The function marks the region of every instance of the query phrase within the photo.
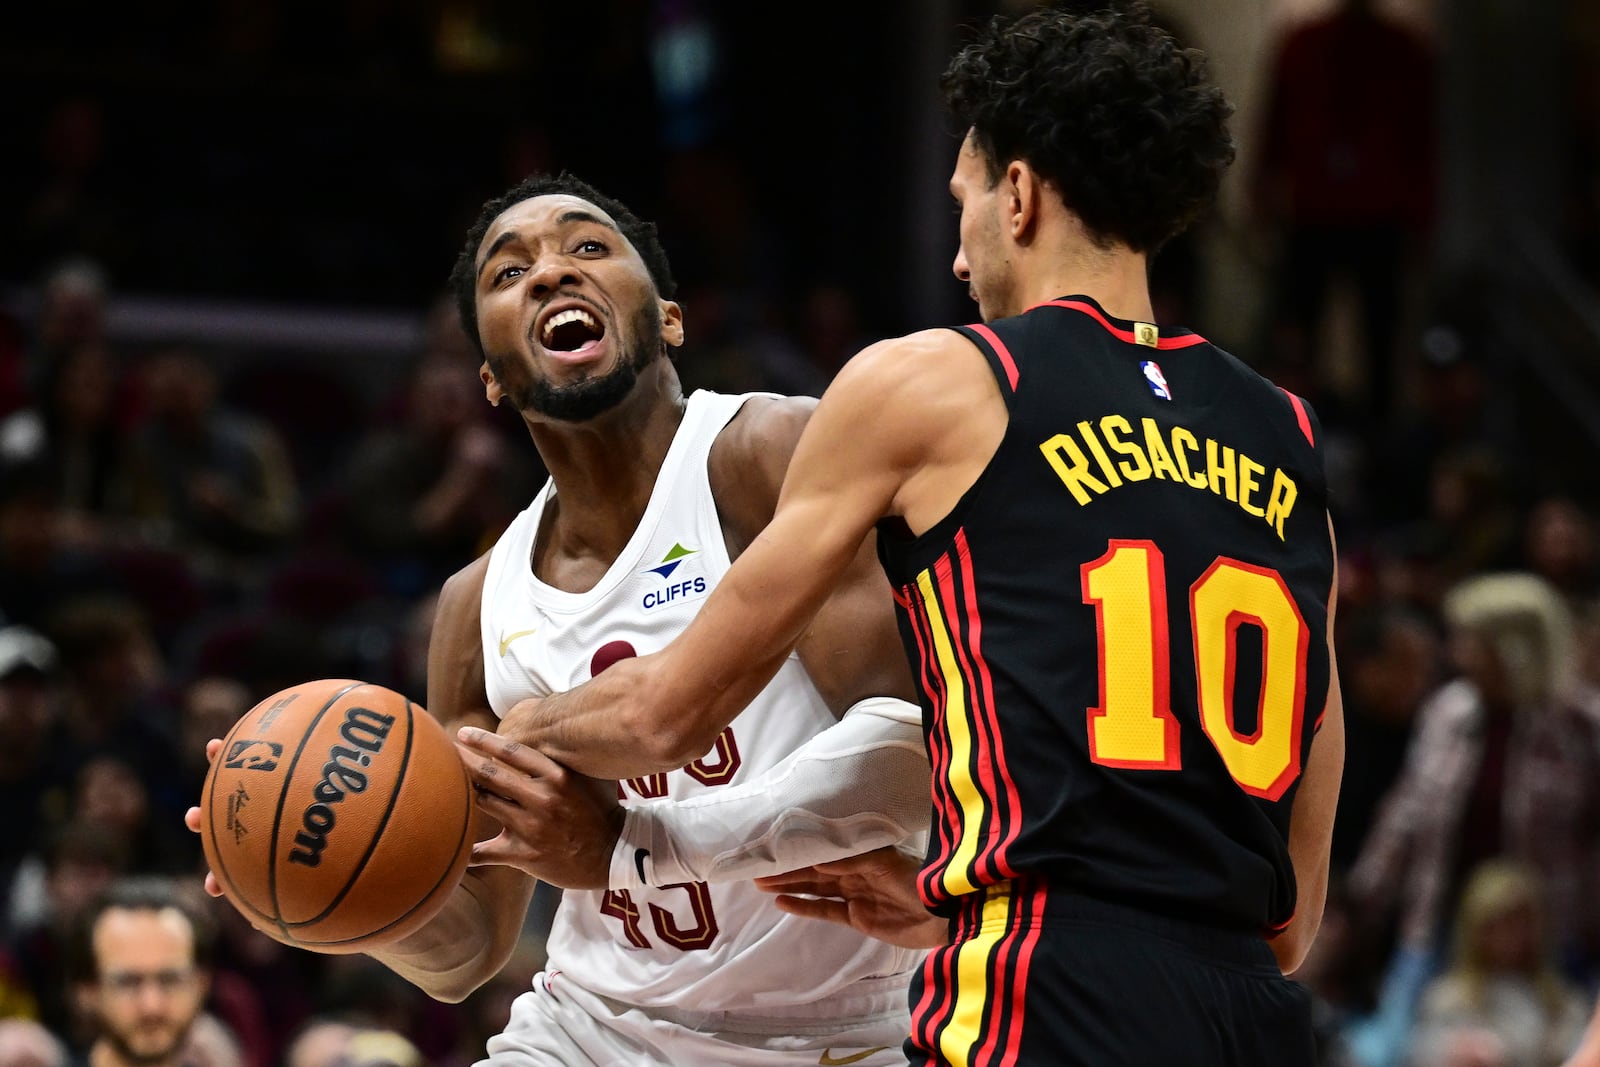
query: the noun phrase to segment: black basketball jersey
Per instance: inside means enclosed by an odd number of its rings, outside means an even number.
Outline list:
[[[1009,406],[1009,424],[995,457],[947,518],[915,540],[889,522],[880,524],[879,554],[896,592],[901,634],[919,681],[932,766],[935,824],[919,888],[935,911],[953,914],[963,895],[1008,879],[1032,875],[1068,891],[1247,930],[1280,929],[1294,914],[1295,886],[1287,844],[1292,803],[1328,693],[1327,608],[1333,564],[1318,421],[1309,407],[1194,333],[1110,318],[1088,297],[1068,297],[992,323],[958,328],[985,354]]]

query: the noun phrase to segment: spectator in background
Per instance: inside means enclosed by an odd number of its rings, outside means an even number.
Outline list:
[[[1560,591],[1571,609],[1580,614],[1600,595],[1600,528],[1593,513],[1574,497],[1565,493],[1556,492],[1544,495],[1535,501],[1526,519],[1523,534],[1523,550],[1528,569],[1542,576]]]
[[[71,995],[69,960],[71,931],[93,899],[128,869],[128,849],[108,828],[71,822],[54,834],[41,858],[43,869],[20,877],[9,902],[16,930],[8,942],[23,979],[35,997],[40,1021],[69,1044],[75,1054],[86,1051],[91,1040],[90,1028]]]
[[[1338,635],[1347,735],[1346,761],[1333,831],[1332,864],[1335,870],[1346,871],[1354,862],[1382,800],[1399,777],[1413,733],[1414,722],[1425,697],[1437,683],[1440,663],[1440,639],[1430,618],[1421,611],[1403,604],[1383,603],[1352,609]]]
[[[1431,1049],[1413,1056],[1409,1067],[1521,1067],[1510,1057],[1503,1040],[1487,1028],[1469,1024],[1464,1024],[1442,1033]]]
[[[8,830],[0,839],[0,900],[9,900],[20,865],[27,859],[39,853],[46,835],[46,797],[60,785],[49,772],[45,749],[51,721],[57,710],[57,655],[54,646],[39,633],[19,625],[0,629],[0,810],[8,813]],[[0,912],[0,937],[10,932],[9,911]]]
[[[506,437],[484,411],[481,383],[466,370],[478,357],[467,350],[452,309],[451,318],[432,317],[429,346],[412,372],[398,423],[376,428],[358,443],[346,474],[339,508],[345,542],[363,564],[376,570],[385,593],[408,599],[423,594],[480,552],[532,496],[543,473],[536,461],[510,458]]]
[[[164,664],[145,616],[135,604],[116,596],[72,600],[55,612],[47,629],[61,656],[64,697],[61,714],[49,742],[51,771],[62,781],[74,781],[83,767],[98,756],[112,756],[132,767],[160,810],[181,812],[188,802],[174,797],[171,772],[176,760],[175,715],[164,693]]]
[[[1512,573],[1480,576],[1453,588],[1443,604],[1452,656],[1459,674],[1436,689],[1423,704],[1401,776],[1387,796],[1348,879],[1357,914],[1368,929],[1397,919],[1399,948],[1391,967],[1392,995],[1409,1005],[1435,971],[1466,873],[1487,859],[1503,856],[1524,861],[1547,885],[1552,934],[1559,959],[1570,974],[1588,973],[1597,961],[1593,900],[1600,899],[1593,858],[1600,853],[1600,720],[1593,691],[1574,682],[1571,670],[1572,621],[1558,593],[1536,575]]]
[[[129,251],[130,238],[120,206],[125,202],[118,177],[107,164],[107,114],[104,100],[90,92],[65,95],[44,111],[39,141],[38,168],[15,211],[19,221],[14,244],[5,253],[10,270],[29,263],[50,262],[64,256],[84,255],[110,262],[123,262]]]
[[[44,471],[59,511],[58,534],[77,544],[94,545],[105,537],[101,528],[108,510],[110,488],[123,435],[115,403],[120,371],[114,355],[102,341],[83,341],[63,350],[46,369],[38,402],[0,420],[0,464],[7,470],[32,463]]]
[[[74,255],[54,266],[41,283],[39,301],[32,318],[28,341],[26,381],[29,396],[36,402],[42,402],[48,393],[47,382],[64,354],[85,344],[104,345],[107,341],[109,282],[99,261]]]
[[[1358,414],[1379,425],[1391,417],[1397,337],[1410,256],[1430,228],[1435,177],[1434,54],[1430,43],[1378,10],[1376,0],[1340,0],[1331,11],[1290,28],[1271,59],[1253,185],[1253,201],[1280,245],[1272,274],[1283,288],[1271,298],[1272,348],[1305,354],[1302,359],[1325,373],[1327,356],[1318,343],[1330,295],[1337,283],[1349,281],[1358,294],[1364,393]]]
[[[76,596],[111,588],[115,580],[102,554],[57,532],[70,525],[58,505],[54,480],[43,463],[0,466],[0,622],[24,624],[40,629],[47,625],[50,614],[61,604]]]
[[[1449,969],[1430,982],[1422,996],[1411,1053],[1423,1063],[1434,1062],[1446,1036],[1466,1026],[1480,1027],[1498,1036],[1511,1063],[1523,1067],[1555,1067],[1577,1046],[1589,1017],[1589,1000],[1580,986],[1561,973],[1551,952],[1540,878],[1525,865],[1492,859],[1474,869],[1463,893]]]
[[[143,365],[145,417],[132,433],[114,497],[122,514],[143,525],[146,537],[210,556],[217,564],[248,563],[283,544],[295,528],[299,515],[299,490],[284,442],[272,425],[219,404],[217,370],[196,350],[177,346],[154,354]]]
[[[1424,519],[1428,513],[1430,483],[1442,456],[1480,447],[1503,455],[1512,463],[1518,461],[1513,442],[1498,426],[1491,405],[1492,384],[1481,352],[1466,337],[1477,323],[1460,326],[1437,323],[1423,330],[1418,343],[1420,368],[1415,407],[1396,413],[1388,428],[1369,436],[1363,481],[1369,488],[1368,509],[1375,524],[1390,525]]]
[[[92,1067],[179,1067],[186,1064],[183,1053],[209,993],[213,931],[204,914],[164,879],[130,879],[116,882],[86,908],[74,927],[71,960],[74,984],[98,1030],[88,1057]]]
[[[126,842],[130,851],[130,868],[135,873],[179,874],[193,869],[189,844],[194,835],[182,832],[180,823],[173,821],[168,814],[154,809],[148,787],[130,763],[115,754],[99,754],[80,767],[76,777],[71,816],[73,820],[107,828]],[[193,795],[182,799],[192,802]]]
[[[69,1067],[68,1051],[65,1045],[43,1025],[30,1018],[0,1018],[0,1067]]]

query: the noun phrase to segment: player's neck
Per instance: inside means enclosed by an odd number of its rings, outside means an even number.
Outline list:
[[[625,546],[643,514],[670,446],[682,421],[686,404],[673,366],[664,360],[643,373],[631,394],[615,408],[594,419],[575,424],[537,424],[530,429],[555,488],[555,516],[549,532],[555,543],[583,544],[590,553]]]
[[[1096,301],[1109,317],[1137,321],[1154,321],[1154,311],[1149,289],[1147,257],[1123,247],[1107,250],[1088,245],[1074,245],[1051,261],[1048,268],[1039,273],[1037,284],[1027,287],[1027,307],[1072,294],[1087,296]]]

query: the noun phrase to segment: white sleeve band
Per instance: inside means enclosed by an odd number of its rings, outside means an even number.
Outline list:
[[[722,882],[778,873],[895,844],[919,852],[925,845],[931,812],[931,779],[918,706],[894,698],[874,697],[855,703],[837,723],[814,736],[773,768],[748,781],[680,801],[664,799],[630,807],[610,865],[610,888],[621,889],[692,882]]]

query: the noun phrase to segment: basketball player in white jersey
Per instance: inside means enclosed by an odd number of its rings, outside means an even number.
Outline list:
[[[476,847],[474,865],[445,911],[424,930],[373,955],[438,999],[460,999],[504,965],[523,923],[536,876],[566,888],[548,943],[549,967],[516,1003],[506,1031],[489,1042],[487,1064],[903,1065],[909,976],[924,954],[785,915],[749,879],[895,842],[916,850],[929,813],[929,772],[908,670],[897,643],[890,593],[868,546],[826,611],[774,679],[707,751],[682,752],[677,771],[602,787],[491,734],[463,749],[486,811],[504,830]],[[482,375],[491,403],[511,402],[522,415],[552,477],[488,553],[452,578],[442,590],[430,649],[428,709],[445,722],[503,714],[520,700],[574,687],[619,659],[661,648],[686,625],[721,575],[770,519],[791,451],[815,402],[809,398],[697,393],[685,400],[667,350],[685,337],[666,259],[652,226],[579,180],[566,175],[531,179],[486,205],[454,272],[464,326],[485,355]],[[682,741],[668,732],[636,737],[642,749],[674,754]]]

